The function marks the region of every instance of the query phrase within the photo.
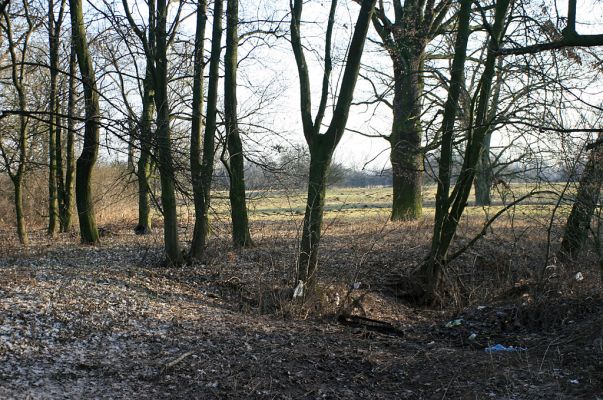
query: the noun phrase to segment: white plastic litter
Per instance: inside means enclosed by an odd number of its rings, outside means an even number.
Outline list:
[[[304,282],[301,280],[299,280],[298,284],[295,288],[294,290],[293,297],[294,298],[302,297],[304,292]]]

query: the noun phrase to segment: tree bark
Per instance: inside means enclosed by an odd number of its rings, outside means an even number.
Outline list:
[[[393,117],[392,131],[388,139],[391,149],[390,157],[393,175],[393,185],[392,220],[413,220],[422,216],[422,190],[424,166],[424,150],[421,145],[423,134],[421,122],[423,86],[423,67],[426,45],[440,34],[441,28],[452,3],[448,0],[435,1],[401,0],[393,0],[391,5],[395,18],[390,20],[381,1],[372,19],[373,25],[382,41],[382,45],[388,53],[392,61],[394,77],[394,100],[392,105]]]
[[[318,252],[321,236],[325,200],[327,183],[327,175],[331,160],[333,150],[322,145],[321,141],[318,139],[316,144],[310,148],[310,166],[309,171],[307,200],[298,261],[298,267],[297,279],[305,282],[308,287],[313,287],[315,283],[315,275],[318,264]]]
[[[25,224],[25,221],[23,207],[22,190],[23,186],[22,179],[18,179],[14,181],[14,199],[16,216],[16,220],[17,232],[20,243],[24,246],[29,246],[29,238]]]
[[[423,151],[421,144],[423,133],[421,125],[421,97],[423,89],[422,69],[424,48],[420,45],[418,50],[411,51],[405,59],[402,53],[392,59],[394,66],[394,88],[393,121],[392,131],[390,136],[391,150],[390,160],[391,158],[393,177],[393,187],[392,220],[413,220],[422,216],[423,159]]]
[[[57,108],[58,103],[57,98],[57,89],[59,46],[59,38],[62,20],[63,8],[62,4],[58,22],[55,21],[54,0],[48,0],[48,11],[49,25],[48,29],[49,37],[49,56],[50,76],[49,99],[49,108],[50,112],[49,117],[48,145],[49,159],[49,174],[48,189],[49,187],[48,206],[49,220],[47,232],[49,236],[55,236],[60,227],[58,189],[57,179],[59,172],[58,163],[62,161],[57,158],[57,139],[60,141],[60,136],[57,138],[58,129],[55,125]]]
[[[72,36],[69,64],[68,94],[67,115],[67,137],[65,161],[65,180],[62,207],[60,211],[61,215],[61,232],[69,232],[72,228],[72,218],[73,204],[75,185],[75,172],[76,168],[75,161],[75,157],[76,125],[75,121],[76,117],[76,80],[75,76],[77,67],[77,59]]]
[[[502,78],[502,70],[504,57],[498,57],[496,77],[496,82],[493,89],[492,98],[490,102],[487,131],[485,132],[482,147],[476,167],[476,172],[474,185],[475,193],[475,204],[478,206],[490,206],[492,201],[491,198],[492,185],[494,179],[492,162],[490,158],[491,139],[494,128],[494,124],[498,111],[498,106],[503,79]]]
[[[195,208],[195,223],[190,251],[190,258],[199,259],[203,254],[209,232],[209,216],[210,195],[213,173],[215,150],[215,141],[219,72],[221,48],[223,1],[217,0],[214,4],[212,35],[212,44],[210,60],[206,120],[203,142],[203,151],[201,163],[199,165],[199,147],[191,145],[191,151],[195,148],[195,154],[191,153],[191,170],[193,178],[193,184]],[[193,126],[193,137],[196,131]]]
[[[603,180],[603,171],[602,167],[603,159],[603,146],[599,145],[590,152],[588,161],[580,179],[576,198],[566,224],[559,254],[563,258],[569,257],[575,259],[577,258],[581,251],[587,238],[590,224],[599,200],[601,188]],[[603,134],[599,134],[599,139],[603,138]]]
[[[94,166],[97,158],[99,145],[100,113],[99,99],[96,84],[96,79],[92,59],[89,53],[85,27],[83,19],[82,0],[69,0],[73,37],[84,91],[85,109],[85,127],[83,148],[76,165],[76,202],[79,220],[81,241],[88,244],[94,244],[99,242],[99,236],[94,213],[94,204],[92,196],[91,184]]]
[[[224,97],[226,138],[229,157],[228,162],[228,171],[230,180],[229,199],[230,197],[233,242],[236,247],[245,247],[254,246],[250,235],[245,184],[243,147],[239,132],[237,106],[237,68],[238,58],[237,54],[238,48],[238,0],[227,0],[226,17],[227,21],[226,36],[225,69],[224,88],[225,92]]]
[[[484,137],[484,142],[482,148],[476,167],[476,174],[474,183],[475,199],[475,206],[490,206],[492,201],[491,196],[491,190],[493,181],[492,166],[490,158],[490,145],[492,133],[488,131]]]
[[[140,155],[138,161],[138,171],[137,175],[138,183],[138,223],[134,230],[137,235],[150,234],[152,231],[152,225],[149,182],[151,170],[152,128],[151,129],[154,112],[154,93],[151,67],[147,67],[143,84],[143,96],[142,100],[143,104],[142,112],[139,125],[140,145]]]
[[[168,44],[167,25],[167,0],[157,0],[157,15],[154,82],[155,90],[155,102],[157,110],[157,143],[161,188],[161,196],[164,220],[164,241],[167,264],[174,266],[182,264],[183,260],[179,242],[177,208],[177,201],[175,193],[175,173],[172,152],[170,125],[170,110],[168,94],[168,75],[167,48]]]

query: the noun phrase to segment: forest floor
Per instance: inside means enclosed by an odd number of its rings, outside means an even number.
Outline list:
[[[603,399],[603,287],[594,257],[589,252],[580,262],[564,266],[553,261],[544,269],[546,226],[518,217],[497,223],[487,236],[450,267],[442,306],[418,309],[398,300],[388,283],[393,275],[416,266],[427,248],[430,218],[414,223],[386,223],[387,216],[364,218],[359,214],[347,214],[327,221],[317,293],[304,304],[289,301],[299,221],[253,219],[255,248],[235,251],[230,247],[226,228],[217,230],[204,263],[175,268],[161,267],[161,231],[144,237],[134,235],[129,224],[105,226],[101,246],[80,246],[76,236],[65,234],[49,240],[42,230],[32,233],[32,245],[24,251],[15,244],[10,230],[0,231],[0,398],[63,399],[97,398],[268,399]],[[468,219],[457,241],[464,242],[481,225]],[[510,352],[486,352],[489,345],[514,346]]]

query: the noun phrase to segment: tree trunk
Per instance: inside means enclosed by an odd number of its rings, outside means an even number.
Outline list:
[[[436,298],[442,275],[442,237],[448,215],[450,183],[452,171],[452,160],[455,122],[459,100],[463,83],[467,44],[470,36],[471,0],[462,0],[458,18],[458,25],[454,56],[451,69],[451,76],[447,100],[445,104],[442,125],[442,138],[441,151],[438,175],[438,184],[436,196],[434,227],[430,253],[427,259],[413,274],[407,288],[404,288],[404,295],[419,303],[432,303]]]
[[[68,92],[67,117],[67,140],[66,147],[64,196],[62,204],[61,215],[61,232],[69,232],[72,228],[72,217],[74,193],[75,171],[75,148],[76,132],[75,134],[76,125],[75,120],[77,111],[75,103],[76,95],[76,79],[75,77],[77,65],[77,58],[73,42],[71,45],[69,67]]]
[[[492,172],[492,167],[490,157],[490,152],[491,132],[488,132],[485,136],[482,150],[478,159],[476,167],[476,173],[474,185],[475,195],[475,206],[491,206],[491,191],[493,179]]]
[[[420,303],[432,303],[437,300],[448,252],[469,196],[475,175],[475,169],[489,125],[487,117],[496,57],[493,51],[498,45],[504,31],[504,22],[510,0],[500,0],[496,5],[495,19],[491,33],[488,53],[480,83],[480,89],[475,121],[470,126],[463,165],[452,194],[449,194],[452,159],[452,149],[454,125],[463,74],[469,30],[471,1],[463,0],[459,14],[459,25],[452,68],[452,75],[448,98],[444,112],[441,154],[439,170],[438,189],[436,196],[436,211],[434,229],[430,253],[426,261],[414,273],[418,286],[413,286],[410,296]]]
[[[57,196],[59,229],[62,233],[64,222],[64,213],[66,192],[64,175],[65,173],[64,169],[63,152],[64,145],[63,140],[63,130],[62,128],[63,120],[60,115],[61,109],[60,101],[57,100],[55,116],[55,126],[56,170]]]
[[[57,91],[59,39],[62,11],[58,22],[55,27],[54,0],[49,0],[48,5],[48,15],[49,25],[48,29],[49,37],[49,56],[50,76],[49,99],[49,119],[48,123],[49,127],[48,134],[49,176],[48,186],[49,190],[48,201],[48,206],[49,220],[47,232],[49,236],[55,236],[60,227],[59,212],[59,206],[57,182],[58,172],[58,163],[62,161],[57,159],[57,133],[58,129],[55,125],[56,112],[58,107],[57,95]]]
[[[26,227],[23,209],[22,190],[22,179],[18,178],[13,181],[14,187],[14,200],[16,216],[16,224],[18,236],[20,242],[23,246],[27,246],[29,243],[29,239]]]
[[[237,102],[237,67],[238,59],[237,55],[238,47],[238,0],[227,0],[227,8],[226,13],[227,19],[225,64],[225,93],[224,97],[225,109],[225,118],[227,145],[229,155],[228,166],[230,181],[229,197],[231,206],[232,234],[234,245],[238,247],[247,247],[253,245],[249,230],[248,214],[246,202],[246,192],[244,174],[244,163],[243,148],[238,125]]]
[[[49,116],[48,147],[49,159],[48,190],[48,207],[49,219],[47,233],[50,236],[55,236],[60,226],[58,209],[59,205],[58,199],[57,178],[58,174],[57,145],[57,138],[54,123],[55,123],[54,114],[56,105],[56,74],[54,77],[51,72],[50,95],[50,100],[49,109],[53,111]]]
[[[157,5],[157,18],[154,86],[155,90],[155,102],[157,110],[157,143],[161,188],[161,194],[164,222],[164,242],[167,264],[174,266],[182,264],[183,258],[180,250],[178,230],[177,203],[175,192],[175,173],[172,152],[170,125],[170,110],[168,94],[167,33],[167,0],[158,0]]]
[[[578,188],[576,198],[566,224],[563,238],[561,243],[560,256],[576,259],[583,247],[587,237],[593,215],[598,203],[603,179],[603,172],[602,168],[603,156],[603,147],[599,145],[591,151],[589,158],[581,177]],[[599,134],[599,141],[603,136]]]
[[[309,287],[313,287],[318,263],[318,254],[322,225],[327,182],[327,173],[330,165],[332,154],[334,149],[325,147],[319,140],[315,145],[310,148],[310,167],[308,185],[308,193],[298,260],[297,265],[297,279],[303,281]]]
[[[143,84],[143,96],[142,100],[143,104],[142,114],[140,118],[139,130],[140,138],[140,156],[138,162],[138,171],[137,175],[138,183],[138,223],[134,230],[137,235],[148,234],[152,232],[152,226],[150,196],[150,188],[149,181],[151,173],[151,163],[152,133],[151,129],[154,111],[154,95],[151,68],[146,68],[145,76]]]
[[[133,114],[128,116],[128,139],[127,156],[126,167],[129,174],[136,174],[135,153],[134,141],[137,135],[137,128],[135,120],[135,116]]]
[[[496,80],[490,105],[488,120],[488,129],[484,135],[484,139],[476,168],[476,173],[474,186],[475,190],[475,202],[477,206],[491,206],[491,194],[493,179],[493,166],[490,157],[491,140],[494,129],[493,125],[497,117],[500,94],[503,81],[502,76],[502,70],[504,58],[502,56],[498,58],[497,67]]]
[[[297,267],[297,280],[302,281],[309,290],[313,289],[316,279],[317,262],[325,199],[327,174],[333,154],[344,133],[347,122],[359,71],[361,59],[368,29],[373,13],[376,0],[363,0],[349,48],[338,96],[329,127],[325,133],[320,132],[329,94],[329,82],[331,66],[331,43],[337,0],[332,0],[325,40],[325,65],[320,105],[315,119],[312,118],[311,94],[310,81],[300,31],[303,6],[303,0],[295,0],[291,5],[291,42],[297,65],[300,89],[300,109],[305,138],[310,150],[310,168],[308,182],[308,194]]]
[[[8,41],[8,51],[10,54],[11,79],[17,95],[18,105],[21,112],[18,117],[19,123],[18,152],[18,163],[14,173],[9,163],[6,166],[6,171],[12,180],[14,188],[14,199],[17,233],[21,244],[25,246],[29,245],[29,240],[25,223],[22,200],[22,195],[23,183],[26,171],[28,140],[28,120],[25,113],[27,112],[27,99],[25,90],[23,84],[26,80],[26,72],[25,67],[22,62],[26,57],[30,37],[33,30],[33,24],[30,18],[27,18],[28,30],[21,40],[23,40],[22,49],[20,49],[21,54],[17,55],[17,44],[14,40],[13,35],[11,19],[6,10],[3,10],[3,15],[5,22],[2,27],[6,34]]]
[[[210,195],[213,173],[215,150],[215,141],[217,106],[222,29],[223,1],[217,0],[214,5],[212,36],[212,44],[209,75],[206,121],[203,143],[203,151],[201,164],[199,164],[199,148],[191,144],[191,170],[193,178],[193,184],[195,208],[195,223],[190,251],[190,258],[199,259],[203,253],[209,232],[209,213]],[[193,138],[196,133],[193,125]],[[192,149],[197,149],[193,155]],[[198,56],[203,56],[201,51]],[[202,78],[202,75],[194,74],[198,76]],[[198,92],[202,97],[202,91]]]
[[[393,180],[393,189],[392,220],[413,220],[422,216],[422,209],[423,159],[424,155],[421,146],[421,142],[423,134],[421,124],[421,97],[423,89],[422,69],[423,59],[423,46],[419,50],[410,52],[406,58],[401,54],[391,59],[394,63],[394,88],[393,121],[392,132],[390,137],[391,149],[390,159],[392,164]],[[406,46],[402,46],[406,51]]]
[[[91,185],[93,170],[97,158],[99,144],[100,112],[99,101],[93,64],[88,48],[85,26],[83,21],[82,0],[69,0],[73,35],[76,52],[84,90],[85,108],[85,128],[82,152],[77,161],[76,174],[76,202],[78,213],[81,239],[83,243],[94,244],[99,242],[99,235],[95,220]]]

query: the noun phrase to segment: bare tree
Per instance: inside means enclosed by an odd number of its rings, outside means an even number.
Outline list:
[[[246,201],[246,194],[244,174],[244,164],[243,147],[239,130],[237,107],[237,94],[238,34],[238,0],[227,0],[226,18],[227,22],[226,35],[224,98],[224,109],[226,136],[226,144],[228,151],[228,160],[224,163],[230,179],[229,195],[231,207],[232,234],[234,246],[247,247],[253,245],[249,231],[249,225]]]
[[[146,58],[147,68],[152,78],[152,87],[150,84],[147,100],[152,96],[156,109],[156,130],[157,162],[160,173],[161,191],[161,199],[164,221],[164,246],[168,265],[179,265],[184,261],[180,248],[178,228],[177,201],[175,191],[175,171],[172,150],[172,142],[170,126],[170,106],[168,94],[168,49],[175,36],[182,6],[180,2],[174,21],[169,30],[167,22],[169,4],[164,0],[152,0],[148,2],[148,22],[147,27],[141,29],[135,21],[129,9],[128,2],[124,0],[122,4],[124,8],[128,22],[142,43]],[[146,113],[143,109],[143,122],[151,110],[147,108]],[[143,169],[142,173],[146,174],[147,169]],[[141,169],[139,164],[139,177],[141,174]]]
[[[8,173],[14,187],[14,200],[16,215],[17,234],[22,245],[28,245],[29,241],[23,208],[23,186],[27,168],[29,140],[29,119],[27,115],[28,105],[26,84],[27,80],[27,73],[26,60],[28,55],[31,36],[37,27],[30,12],[28,1],[22,1],[22,11],[26,24],[26,29],[19,38],[15,37],[12,18],[9,13],[10,5],[3,8],[2,13],[3,20],[0,24],[8,42],[8,52],[10,56],[10,70],[12,83],[16,92],[18,107],[18,130],[16,156],[10,154],[2,141],[0,149]]]
[[[95,219],[91,185],[94,166],[98,155],[99,144],[100,114],[99,96],[96,84],[96,78],[92,58],[88,47],[81,0],[69,0],[71,19],[71,23],[74,45],[76,51],[84,93],[85,109],[85,128],[82,152],[77,161],[76,174],[76,202],[78,213],[81,239],[83,243],[93,244],[99,242],[99,235]]]
[[[204,30],[207,17],[200,1],[197,10],[197,31],[195,45],[195,70],[193,92],[193,110],[191,140],[191,170],[195,207],[195,224],[190,251],[191,258],[200,258],[203,253],[209,232],[209,217],[210,193],[213,175],[215,151],[215,136],[216,132],[219,73],[221,46],[222,28],[223,1],[218,0],[214,2],[210,60],[206,118],[203,139],[203,151],[201,156],[200,136],[201,132],[201,115],[203,92],[202,88],[203,70],[203,35],[199,32]]]
[[[392,105],[393,121],[391,133],[387,138],[391,147],[390,159],[392,164],[393,186],[392,220],[416,219],[421,216],[423,199],[422,195],[424,160],[424,150],[422,146],[423,132],[421,119],[423,112],[422,107],[424,84],[424,66],[427,46],[441,31],[448,22],[446,18],[452,2],[448,0],[434,1],[404,0],[393,0],[394,20],[388,17],[382,1],[373,16],[373,24],[382,41],[382,45],[386,50],[393,63],[393,82],[394,96]]]
[[[321,100],[315,119],[312,118],[310,79],[301,36],[301,22],[303,6],[303,0],[296,0],[291,3],[292,9],[291,28],[291,42],[296,61],[300,87],[300,108],[304,135],[310,151],[310,169],[308,183],[308,191],[299,256],[297,263],[297,278],[312,287],[318,262],[318,251],[321,234],[325,196],[327,183],[327,174],[335,148],[341,139],[346,125],[357,79],[364,45],[376,0],[363,0],[350,45],[337,101],[330,124],[325,133],[320,133],[328,98],[330,74],[332,67],[331,52],[333,27],[335,20],[335,13],[338,1],[332,0],[326,34],[324,71]]]
[[[59,144],[61,134],[60,125],[60,103],[57,97],[57,79],[59,75],[59,59],[60,37],[65,8],[65,0],[61,0],[58,17],[55,21],[55,4],[54,0],[48,0],[48,24],[50,81],[49,94],[49,108],[50,112],[49,117],[48,145],[49,155],[49,213],[48,234],[54,236],[60,228],[59,197],[58,185],[59,171],[58,163],[63,163],[61,159],[56,157],[61,155]]]

